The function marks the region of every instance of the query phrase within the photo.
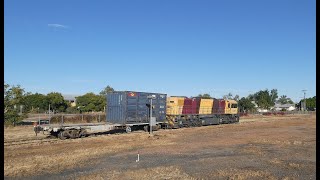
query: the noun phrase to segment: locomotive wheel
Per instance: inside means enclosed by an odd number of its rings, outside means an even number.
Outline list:
[[[223,118],[220,118],[219,120],[219,124],[222,124],[223,122]]]
[[[239,123],[239,117],[236,117],[236,123]]]

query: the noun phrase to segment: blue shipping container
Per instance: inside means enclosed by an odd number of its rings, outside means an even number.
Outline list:
[[[152,100],[153,107],[152,116],[155,117],[157,122],[163,122],[166,118],[166,101],[167,95],[158,93],[137,92],[133,91],[116,91],[114,92],[108,93],[106,97],[107,99],[106,118],[107,122],[118,124],[130,124],[145,123],[149,123],[150,117],[150,110],[147,104],[150,104],[150,100],[146,97],[153,94],[156,98]]]

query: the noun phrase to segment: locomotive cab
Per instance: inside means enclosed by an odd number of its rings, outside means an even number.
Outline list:
[[[238,114],[238,105],[237,101],[233,100],[226,100],[225,107],[226,105],[225,110],[226,108],[226,114]]]

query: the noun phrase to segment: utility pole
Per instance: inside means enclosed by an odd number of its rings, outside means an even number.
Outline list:
[[[50,103],[49,106],[49,112],[48,110],[49,116],[49,125],[50,123]]]
[[[306,93],[307,90],[302,90],[304,93],[304,111],[306,111],[306,101],[305,97]]]
[[[152,124],[153,126],[152,119],[153,121],[152,112],[152,108],[153,104],[152,106],[152,100],[155,99],[155,95],[151,95],[146,97],[149,99],[150,99],[150,119],[149,123],[150,129],[150,134],[152,134]]]
[[[150,100],[150,134],[152,134],[152,97]]]
[[[37,109],[38,109],[37,113],[38,111],[38,123],[40,126],[40,119],[39,106]]]

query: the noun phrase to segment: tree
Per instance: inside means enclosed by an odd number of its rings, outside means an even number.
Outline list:
[[[24,101],[25,110],[29,112],[33,111],[38,112],[38,110],[42,112],[47,110],[48,104],[49,104],[48,100],[46,96],[42,94],[36,93],[37,94],[32,94],[25,96],[23,101]]]
[[[314,110],[316,107],[316,96],[315,96],[311,98],[306,98],[306,109],[309,110]],[[299,102],[303,101],[302,102],[304,101],[303,99]]]
[[[76,107],[70,107],[70,106],[66,109],[66,113],[71,114],[75,114],[79,112]]]
[[[212,98],[209,94],[205,93],[206,94],[199,94],[198,97],[200,97],[204,99],[211,99]]]
[[[261,90],[255,93],[256,94],[251,94],[247,97],[252,101],[256,101],[255,102],[258,106],[260,108],[266,109],[270,109],[271,107],[275,105],[276,100],[278,97],[277,89],[272,89],[269,93],[269,90],[267,89],[265,90]]]
[[[278,94],[277,89],[273,89],[270,91],[270,95],[269,95],[271,99],[271,106],[274,106],[277,98],[278,98]]]
[[[106,97],[107,93],[114,92],[114,89],[110,86],[109,85],[106,87],[99,93],[101,97],[100,97],[103,103],[102,102],[103,107],[106,107],[107,102],[107,98]]]
[[[66,108],[68,107],[67,103],[64,99],[61,93],[56,92],[52,92],[48,94],[47,93],[47,97],[48,107],[50,103],[50,109],[57,111],[58,110],[60,112],[65,112]]]
[[[261,90],[253,95],[253,98],[256,103],[257,103],[258,107],[265,109],[269,109],[275,104],[272,101],[272,99],[276,96],[277,96],[276,94],[272,94],[274,95],[272,97],[270,93],[269,95],[269,91],[267,89],[263,91]],[[273,93],[276,93],[274,91],[273,91]]]
[[[103,111],[105,106],[105,97],[101,96],[102,95],[97,95],[91,92],[91,93],[84,94],[86,95],[76,97],[77,102],[79,110],[86,112],[95,111]]]
[[[6,84],[4,84],[4,113],[8,112],[9,108],[10,108],[11,102],[10,100],[12,99],[12,92],[10,91],[9,90],[10,85]]]
[[[240,99],[239,95],[235,95],[233,99],[234,100],[239,101],[239,97]]]
[[[247,96],[247,98],[243,97],[239,100],[239,103],[238,101],[239,107],[241,112],[253,111],[255,110],[255,106]]]
[[[107,96],[105,95],[110,92],[114,92],[114,89],[110,86],[109,85],[103,89],[99,94],[103,96]]]
[[[223,96],[223,99],[233,99],[233,97],[232,93],[229,92],[228,94]]]
[[[294,102],[289,98],[285,95],[284,95],[280,96],[280,97],[277,101],[277,103],[284,104],[294,104]]]
[[[10,87],[10,85],[8,84],[4,84],[4,122],[10,123],[15,122],[17,122],[21,120],[25,117],[25,114],[19,114],[19,107],[23,105],[23,100],[25,95],[30,93],[25,93],[24,89],[19,85]]]
[[[249,94],[247,98],[251,101],[254,101],[255,99],[255,94]]]
[[[20,85],[16,85],[18,86],[12,86],[8,91],[9,96],[10,98],[10,102],[12,106],[13,104],[14,108],[17,108],[17,106],[22,105],[23,105],[23,99],[25,95],[25,92],[23,88],[22,89]]]

